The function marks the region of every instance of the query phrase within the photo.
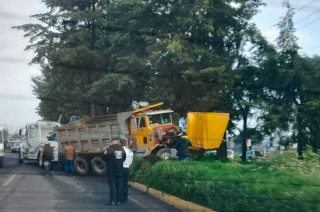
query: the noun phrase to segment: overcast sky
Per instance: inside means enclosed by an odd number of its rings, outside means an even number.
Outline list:
[[[34,21],[28,17],[34,14],[46,12],[47,10],[41,0],[0,0],[0,72],[0,127],[5,127],[13,130],[23,126],[28,122],[36,121],[41,118],[36,114],[36,108],[39,102],[32,93],[31,80],[31,76],[40,75],[39,66],[35,65],[28,65],[34,55],[33,52],[23,50],[28,44],[28,39],[23,38],[23,32],[11,29],[12,26],[25,24]],[[301,48],[300,53],[309,55],[320,54],[320,48],[319,32],[320,18],[320,0],[291,0],[292,4],[296,9],[296,14],[294,18],[295,26],[297,30],[296,35],[299,39],[298,43]],[[277,36],[277,27],[272,27],[279,22],[279,18],[285,14],[285,10],[281,6],[282,0],[267,0],[269,6],[261,8],[261,11],[253,20],[268,39],[272,42]]]

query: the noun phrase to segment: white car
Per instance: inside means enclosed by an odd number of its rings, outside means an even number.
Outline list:
[[[14,142],[14,143],[11,147],[11,152],[13,153],[18,152],[18,151],[20,147],[20,143],[22,143],[22,141],[20,142]]]

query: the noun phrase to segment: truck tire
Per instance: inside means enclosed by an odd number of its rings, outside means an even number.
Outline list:
[[[89,168],[89,164],[87,160],[85,158],[81,157],[76,157],[74,161],[74,168],[76,173],[80,175],[84,175],[88,174],[90,169]]]
[[[41,169],[44,169],[44,165],[43,160],[41,156],[41,153],[38,153],[38,158],[37,156],[38,160],[37,159],[38,163],[38,164]]]
[[[105,161],[100,157],[98,156],[96,156],[92,158],[91,163],[91,167],[94,173],[98,175],[102,175],[106,174],[107,168]]]
[[[163,160],[167,160],[171,158],[171,149],[169,148],[163,148],[159,150],[156,154],[158,156]]]

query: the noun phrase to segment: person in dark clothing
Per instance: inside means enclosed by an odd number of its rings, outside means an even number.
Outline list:
[[[126,154],[124,149],[122,148],[117,139],[112,139],[111,144],[112,145],[108,147],[104,153],[107,166],[107,177],[109,188],[110,194],[109,201],[108,205],[109,205],[113,206],[117,204],[118,205],[120,204],[121,192],[121,184],[123,173],[123,162],[124,162],[126,158]]]
[[[178,135],[177,139],[175,139],[173,143],[177,151],[177,155],[179,159],[179,160],[184,161],[188,160],[189,156],[190,156],[189,147],[190,146],[192,146],[192,144],[187,136],[188,135],[184,132],[183,132]]]
[[[43,149],[42,158],[44,166],[46,171],[46,175],[48,176],[51,175],[50,171],[51,161],[53,158],[53,147],[50,146],[50,142],[48,140],[45,144],[44,148]]]

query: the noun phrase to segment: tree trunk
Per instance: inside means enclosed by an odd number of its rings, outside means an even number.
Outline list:
[[[302,133],[302,120],[299,113],[300,112],[298,109],[297,119],[296,117],[297,125],[297,131],[298,135],[297,136],[298,142],[297,149],[298,155],[298,159],[303,159],[303,150],[305,146],[304,138],[302,137],[304,137]]]
[[[247,138],[247,114],[243,115],[243,124],[242,139],[242,155],[241,159],[244,163],[246,160],[247,146],[246,142]]]

